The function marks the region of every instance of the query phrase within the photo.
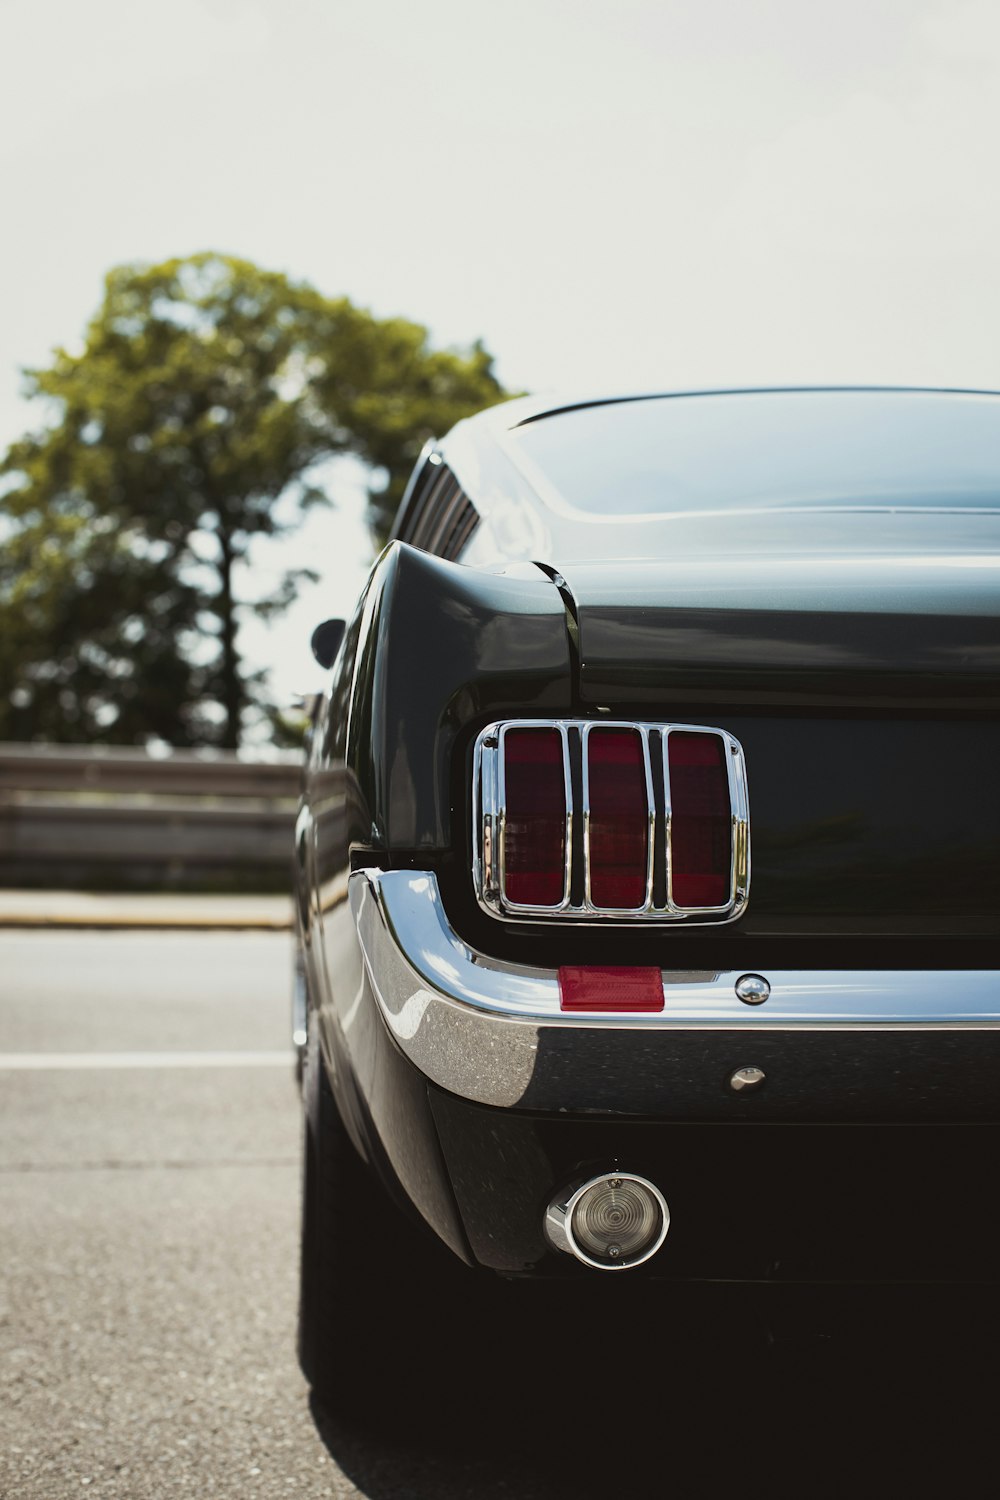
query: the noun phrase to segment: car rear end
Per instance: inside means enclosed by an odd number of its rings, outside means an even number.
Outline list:
[[[396,543],[378,565],[340,670],[350,706],[326,732],[328,763],[345,769],[325,816],[339,830],[318,887],[334,889],[340,848],[347,900],[318,900],[328,966],[343,975],[326,1021],[332,1065],[356,1139],[388,1186],[463,1259],[508,1275],[634,1274],[703,1281],[995,1280],[1000,1224],[989,1186],[1000,1126],[1000,873],[998,509],[977,491],[967,505],[937,494],[912,505],[830,503],[632,519],[560,517],[558,495],[531,531],[532,558],[500,557],[506,527],[500,503],[481,530],[494,536],[462,566]]]

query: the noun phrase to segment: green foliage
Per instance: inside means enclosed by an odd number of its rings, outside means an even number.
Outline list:
[[[240,662],[235,633],[242,610],[272,615],[290,602],[303,573],[289,573],[269,597],[238,598],[239,568],[253,539],[285,531],[308,505],[327,500],[315,478],[319,464],[337,454],[356,453],[376,471],[370,516],[376,535],[384,538],[414,462],[425,439],[504,395],[479,344],[467,353],[432,349],[425,328],[400,319],[380,320],[351,304],[236,258],[204,254],[154,265],[113,269],[80,355],[57,349],[50,368],[28,372],[29,393],[47,401],[50,422],[13,445],[0,468],[4,486],[0,539],[0,737],[137,742],[154,735],[176,745],[237,744],[249,705],[256,703],[275,723],[274,710]]]
[[[477,340],[468,353],[431,349],[426,328],[399,318],[378,322],[344,302],[330,319],[319,326],[318,349],[326,365],[316,378],[316,393],[326,409],[339,412],[352,437],[352,449],[384,474],[383,482],[369,490],[369,521],[377,541],[384,544],[415,462],[428,437],[444,435],[457,421],[504,398],[505,393],[493,373],[492,358]]]

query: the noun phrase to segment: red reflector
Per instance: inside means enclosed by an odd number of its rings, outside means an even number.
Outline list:
[[[563,900],[565,889],[565,860],[566,796],[562,739],[557,730],[514,729],[504,735],[505,814],[504,837],[504,888],[507,901],[523,905],[556,906]]]
[[[646,896],[648,857],[649,812],[642,741],[637,732],[610,730],[593,730],[587,738],[590,820],[590,892],[593,903],[598,907],[634,909],[643,906]]]
[[[566,967],[559,968],[560,1006],[563,1011],[662,1011],[664,1007],[664,994],[661,970],[654,968],[618,967]]]
[[[671,809],[672,896],[679,907],[722,906],[730,899],[731,869],[731,805],[724,743],[719,735],[683,731],[669,733],[668,752]]]

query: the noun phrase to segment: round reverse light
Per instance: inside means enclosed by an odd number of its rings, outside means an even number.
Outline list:
[[[570,1249],[579,1259],[596,1268],[610,1270],[632,1268],[650,1258],[662,1244],[669,1226],[669,1213],[663,1196],[651,1182],[636,1175],[621,1173],[591,1180],[576,1191],[567,1205],[565,1227]]]

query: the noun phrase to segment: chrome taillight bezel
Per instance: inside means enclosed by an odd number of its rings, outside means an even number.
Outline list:
[[[507,719],[488,724],[477,737],[473,758],[473,881],[478,904],[492,916],[506,920],[573,920],[579,922],[682,922],[695,926],[735,921],[746,908],[750,886],[749,806],[745,758],[741,744],[728,731],[708,725],[601,718],[597,719]],[[506,803],[503,748],[506,734],[513,729],[550,729],[561,734],[566,813],[563,895],[558,905],[538,906],[512,902],[505,893],[504,842]],[[719,906],[679,906],[672,895],[671,825],[672,817],[668,746],[671,732],[716,735],[723,743],[730,801],[731,847],[729,898]],[[632,731],[641,735],[648,815],[646,890],[644,904],[633,909],[596,906],[591,897],[588,739],[593,732],[603,730]],[[583,897],[576,904],[572,901],[575,816],[582,817]],[[666,901],[656,902],[654,894],[654,842],[658,835],[665,841]],[[579,808],[575,807],[571,763],[571,736],[579,737],[582,790]],[[662,815],[657,812],[653,778],[658,775],[662,792]],[[656,756],[652,752],[651,735],[661,738]]]

